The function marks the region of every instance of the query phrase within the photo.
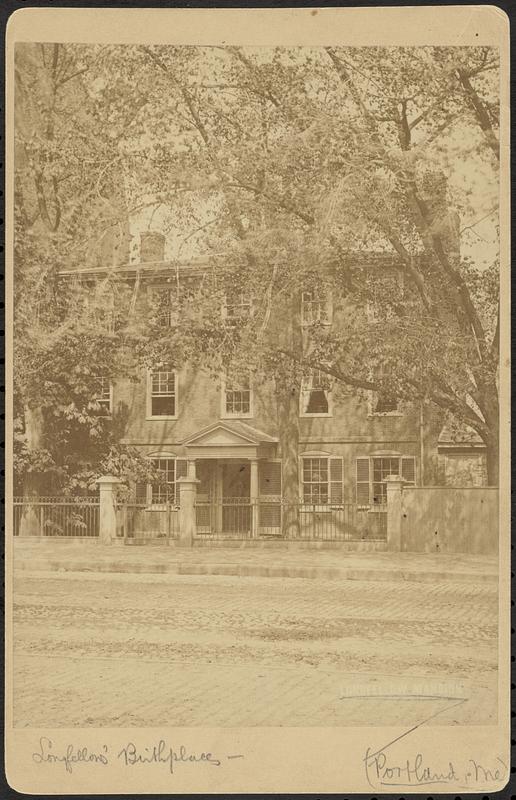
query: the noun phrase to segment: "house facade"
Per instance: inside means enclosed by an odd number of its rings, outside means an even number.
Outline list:
[[[177,370],[165,365],[142,371],[138,381],[112,381],[108,375],[100,377],[97,401],[107,416],[125,407],[127,420],[123,442],[137,449],[155,464],[162,476],[161,482],[135,486],[136,501],[149,508],[179,503],[181,478],[188,474],[197,479],[198,527],[207,529],[240,526],[256,532],[281,528],[282,462],[277,402],[272,381],[232,380],[222,374],[218,379],[201,370],[184,366]],[[425,443],[422,409],[417,405],[400,405],[395,398],[371,393],[366,397],[337,391],[316,371],[304,383],[299,394],[299,505],[319,513],[353,506],[362,528],[373,531],[378,527],[378,514],[385,510],[387,475],[400,474],[409,485],[421,485]],[[137,281],[148,309],[154,307],[159,296],[165,325],[174,323],[167,315],[166,299],[172,273],[175,280],[196,281],[209,266],[202,259],[178,266],[163,260],[162,240],[154,233],[138,265],[121,265],[110,271],[110,279],[131,293]],[[482,483],[483,455],[481,443],[449,441],[449,435],[438,455],[444,478],[452,485],[461,472],[461,482]],[[337,324],[336,312],[327,296],[318,295],[312,288],[301,293],[301,321],[306,327],[313,323]],[[81,272],[79,279],[92,287],[106,276],[102,269],[87,269]],[[244,292],[237,297],[238,313],[245,313],[249,301]]]

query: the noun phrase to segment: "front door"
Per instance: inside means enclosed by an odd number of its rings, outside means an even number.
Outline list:
[[[222,533],[251,533],[250,481],[250,462],[227,461],[221,463],[222,509]]]
[[[217,510],[215,505],[216,491],[216,461],[210,460],[196,460],[196,476],[199,481],[197,488],[196,509],[197,529],[198,533],[212,533],[216,528],[216,522]]]

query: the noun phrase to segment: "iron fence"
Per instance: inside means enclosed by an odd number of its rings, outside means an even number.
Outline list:
[[[197,538],[235,538],[242,539],[253,538],[253,513],[254,505],[249,498],[235,497],[237,498],[226,497],[219,501],[209,500],[196,502],[196,522]]]
[[[179,537],[179,507],[170,503],[155,505],[129,500],[118,505],[116,509],[116,536],[128,544],[135,543],[165,543]]]
[[[387,521],[386,506],[373,510],[361,507],[354,503],[325,504],[287,503],[279,499],[253,501],[246,498],[225,498],[221,500],[205,500],[196,502],[196,516],[197,538],[206,540],[235,538],[242,539],[289,539],[342,541],[387,539]]]
[[[84,497],[64,497],[15,497],[13,504],[13,532],[15,536],[76,537],[94,538],[99,536],[99,499]]]
[[[387,515],[385,506],[368,509],[354,503],[326,504],[287,503],[276,497],[267,499],[231,498],[199,500],[195,505],[196,527],[196,540],[207,542],[216,539],[293,539],[322,541],[385,540],[387,536]],[[14,536],[82,537],[93,538],[99,536],[99,501],[93,498],[38,497],[38,498],[14,498]],[[116,537],[128,544],[153,543],[166,543],[180,537],[179,507],[171,503],[154,505],[129,499],[116,506]]]

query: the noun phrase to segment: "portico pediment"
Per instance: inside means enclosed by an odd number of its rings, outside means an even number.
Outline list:
[[[227,445],[228,446],[233,446],[237,445],[246,446],[250,444],[257,444],[258,442],[238,434],[221,425],[217,425],[209,430],[195,434],[184,442],[185,445],[204,446],[208,445],[219,446]]]
[[[270,446],[275,443],[275,439],[267,434],[242,423],[236,422],[218,422],[193,434],[183,441],[184,445],[192,455],[204,456],[233,457],[239,454],[243,457],[257,457],[265,445],[268,451]]]

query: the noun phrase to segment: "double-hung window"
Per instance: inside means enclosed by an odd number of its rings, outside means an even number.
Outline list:
[[[99,416],[111,416],[112,412],[112,385],[108,377],[104,376],[100,376],[96,378],[96,385],[94,398],[96,403],[99,408]]]
[[[136,501],[142,503],[156,505],[163,505],[168,503],[174,505],[178,505],[180,501],[180,484],[177,479],[186,475],[187,471],[187,463],[185,459],[178,459],[172,455],[164,454],[159,456],[150,458],[155,470],[159,472],[159,476],[153,483],[140,483],[136,485]]]
[[[331,416],[331,383],[330,379],[326,374],[319,370],[313,370],[308,377],[303,380],[301,391],[301,416]]]
[[[303,502],[307,504],[324,505],[331,503],[341,503],[343,498],[343,465],[342,458],[323,455],[302,456],[302,468],[301,473]]]
[[[371,392],[370,406],[372,415],[400,415],[399,402],[395,392],[390,383],[387,368],[383,366],[375,369],[375,377],[379,386],[378,390]]]
[[[103,333],[114,333],[116,328],[115,297],[114,290],[110,287],[101,286],[95,293],[95,298],[94,315],[96,324]]]
[[[357,504],[378,506],[385,505],[387,498],[387,492],[385,480],[389,475],[400,475],[405,481],[407,485],[415,485],[416,461],[414,456],[385,455],[356,458],[356,498]]]
[[[177,305],[177,296],[175,290],[168,288],[160,288],[152,291],[152,304],[154,312],[154,316],[158,324],[162,327],[172,327],[176,325],[178,320]]]
[[[301,304],[301,315],[302,325],[307,326],[317,324],[330,325],[332,320],[332,305],[330,292],[322,286],[308,290],[302,291]]]
[[[168,369],[161,369],[150,372],[149,376],[148,395],[148,416],[152,418],[157,417],[162,417],[177,418],[177,376],[175,371]]]
[[[229,379],[225,382],[223,394],[223,416],[228,417],[252,417],[252,391],[249,378],[245,378],[237,381]]]
[[[151,500],[152,504],[174,503],[176,496],[176,460],[169,458],[152,459],[155,467],[162,475],[161,479],[157,482],[151,485]]]
[[[253,308],[251,295],[247,292],[236,292],[226,295],[224,310],[224,315],[227,321],[232,324],[236,324],[240,321],[244,321],[252,316]]]

